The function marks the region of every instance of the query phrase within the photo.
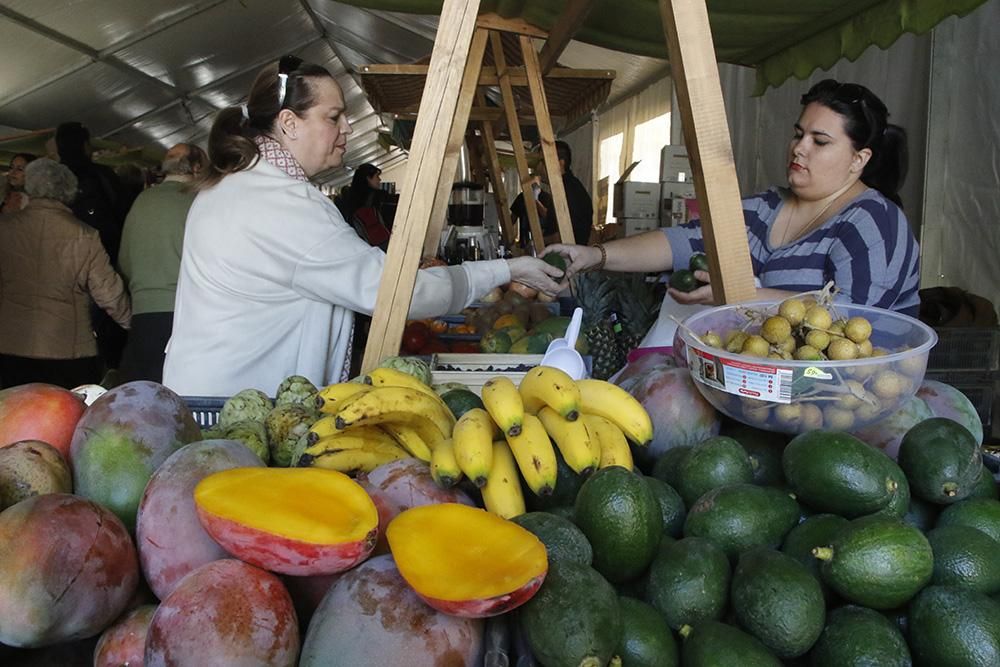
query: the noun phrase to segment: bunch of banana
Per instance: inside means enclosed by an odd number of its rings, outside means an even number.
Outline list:
[[[587,379],[576,382],[581,398],[581,413],[602,416],[618,427],[629,441],[638,446],[648,446],[653,438],[653,426],[649,415],[640,402],[623,389],[606,381],[593,379]]]
[[[455,420],[449,409],[433,390],[411,376],[392,369],[378,369],[365,377],[365,383],[337,383],[318,391],[316,403],[323,416],[312,425],[306,436],[306,447],[296,465],[332,468],[348,473],[367,472],[386,462],[412,456],[432,464],[435,449],[451,439]]]

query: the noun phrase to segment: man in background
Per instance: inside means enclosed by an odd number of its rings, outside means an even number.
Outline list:
[[[559,164],[562,175],[574,236],[574,242],[578,245],[588,245],[593,224],[593,205],[590,195],[580,180],[571,171],[572,153],[568,144],[563,141],[556,141],[555,145]],[[554,229],[558,229],[555,207],[551,206],[549,210],[549,218]]]
[[[145,190],[137,197],[125,221],[118,264],[132,296],[133,310],[132,329],[124,352],[120,371],[122,381],[145,380],[161,382],[165,347],[172,330],[175,293],[179,270],[186,217],[195,195],[188,186],[208,161],[203,150],[194,145],[181,143],[168,150],[162,163],[164,179],[161,184]]]

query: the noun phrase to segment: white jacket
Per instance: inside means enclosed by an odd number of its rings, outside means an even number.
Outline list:
[[[347,365],[355,312],[372,314],[386,254],[360,239],[334,204],[313,185],[293,179],[261,159],[253,168],[227,176],[219,184],[198,194],[188,214],[176,298],[173,328],[164,366],[163,383],[181,395],[228,397],[245,388],[258,388],[272,397],[281,381],[291,374],[303,375],[319,386],[340,380]],[[491,260],[418,271],[409,315],[415,319],[457,312],[511,277],[504,260]]]

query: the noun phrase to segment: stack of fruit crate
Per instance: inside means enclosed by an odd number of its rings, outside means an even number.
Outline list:
[[[995,413],[1000,410],[1000,361],[1000,327],[942,327],[936,329],[939,339],[937,345],[930,351],[925,378],[946,383],[958,389],[970,399],[981,418],[987,435],[1000,436],[1000,421],[994,418]]]

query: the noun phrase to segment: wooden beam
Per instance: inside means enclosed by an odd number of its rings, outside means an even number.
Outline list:
[[[525,207],[536,253],[541,253],[545,245],[533,191],[530,186],[532,180],[526,157],[523,140],[517,115],[517,110],[499,33],[490,32],[490,41],[498,74],[504,109],[506,114]]]
[[[542,74],[546,75],[553,68],[562,52],[585,21],[595,3],[595,0],[568,0],[561,15],[557,18],[540,53],[539,60]]]
[[[441,175],[436,191],[423,251],[423,256],[436,256],[441,234],[446,222],[447,210],[456,171],[469,120],[469,114],[477,88],[477,84],[489,31],[478,27],[474,33],[465,66],[457,101],[457,107],[445,151]]]
[[[458,98],[473,36],[480,0],[444,0],[437,33],[431,57],[430,73],[426,81],[414,134],[406,177],[398,206],[394,231],[391,235],[362,366],[363,371],[372,370],[384,358],[398,353],[403,330],[407,319],[434,199],[442,173],[445,151],[458,107]]]
[[[555,138],[537,55],[530,38],[522,36],[520,40],[532,102],[537,120],[539,136],[557,220],[559,236],[563,244],[575,244],[573,229],[561,171],[555,145]]]
[[[429,70],[429,66],[420,64],[367,64],[360,67],[357,71],[362,75],[375,77],[388,76],[426,76]],[[601,69],[553,68],[545,75],[545,79],[586,79],[613,80],[616,75],[616,70]],[[528,82],[523,66],[515,66],[506,68],[511,85],[515,87],[528,87]],[[478,85],[493,86],[498,86],[498,78],[496,68],[488,65],[482,68]]]
[[[686,144],[691,160],[714,296],[717,303],[731,303],[753,299],[756,294],[737,176],[705,0],[659,0],[674,84],[679,103]]]
[[[485,120],[482,124],[482,136],[488,176],[492,186],[504,242],[508,249],[513,250],[517,231],[514,226],[504,186],[502,169],[500,164],[495,142],[495,129],[492,122]],[[480,90],[477,94],[476,104],[481,105],[485,103],[485,96]]]
[[[543,39],[546,38],[548,33],[542,29],[535,26],[520,18],[506,18],[494,13],[485,13],[480,15],[476,25],[486,29],[531,36]]]
[[[499,123],[506,118],[506,114],[504,110],[499,107],[483,106],[475,106],[470,109],[469,118],[469,122],[484,122]],[[393,112],[394,118],[411,119],[416,118],[419,110],[418,108],[406,107]],[[537,123],[534,116],[526,115],[518,115],[521,126],[533,126]]]

